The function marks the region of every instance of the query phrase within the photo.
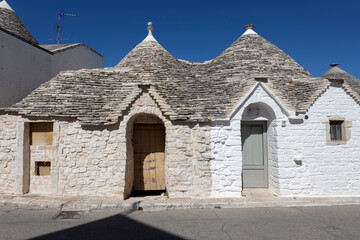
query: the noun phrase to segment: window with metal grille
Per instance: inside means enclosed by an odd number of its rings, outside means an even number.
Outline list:
[[[344,140],[343,133],[344,135],[343,125],[344,127],[344,121],[334,120],[330,120],[330,136],[332,141]]]

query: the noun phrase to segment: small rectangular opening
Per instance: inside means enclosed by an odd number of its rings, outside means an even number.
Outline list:
[[[264,77],[257,77],[256,76],[255,81],[266,83],[268,82],[268,79]]]
[[[35,174],[38,176],[45,176],[50,175],[51,169],[51,162],[35,162],[35,166],[36,172]]]
[[[343,128],[344,122],[345,121],[338,120],[330,120],[330,136],[332,141],[340,141],[344,139],[343,133],[344,134]]]
[[[30,123],[30,145],[52,145],[53,143],[53,123],[51,122],[40,122],[38,123]]]
[[[341,85],[345,82],[344,81],[343,79],[328,79],[330,82],[335,83]]]

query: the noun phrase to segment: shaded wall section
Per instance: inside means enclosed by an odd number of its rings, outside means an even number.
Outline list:
[[[35,89],[45,82],[57,75],[60,71],[69,70],[73,70],[85,68],[103,68],[103,57],[91,50],[87,47],[82,45],[65,50],[52,53],[39,47],[36,47],[6,33],[0,30],[0,107],[5,107],[10,106],[25,97]]]

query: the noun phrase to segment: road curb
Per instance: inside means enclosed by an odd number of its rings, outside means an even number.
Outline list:
[[[360,197],[326,198],[301,198],[279,197],[249,198],[250,197],[236,198],[186,198],[153,200],[155,199],[136,199],[136,198],[125,200],[113,199],[109,198],[105,199],[97,198],[76,198],[33,196],[0,196],[0,206],[26,207],[33,208],[50,208],[62,210],[77,210],[81,209],[100,210],[112,210],[135,211],[162,211],[178,209],[188,209],[231,208],[247,208],[270,207],[300,207],[323,206],[348,205],[360,205]]]

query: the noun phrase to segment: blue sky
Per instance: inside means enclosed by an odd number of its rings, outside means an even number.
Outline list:
[[[61,10],[70,13],[75,13],[77,17],[66,17],[63,22],[63,28],[62,37],[71,39],[62,43],[80,42],[87,44],[104,56],[104,67],[110,67],[116,65],[127,53],[147,36],[147,22],[152,20],[154,28],[154,35],[158,42],[174,56],[181,59],[200,62],[215,58],[244,32],[243,26],[250,23],[255,24],[255,31],[291,56],[317,78],[329,70],[329,63],[339,62],[341,68],[360,79],[360,1],[336,0],[268,1],[260,0],[244,1],[240,0],[234,1],[223,0],[219,1],[198,1],[194,0],[168,1],[149,0],[145,1],[116,1],[104,0],[100,1],[68,0],[8,0],[9,5],[13,8],[30,31],[41,44],[50,44],[49,38],[56,36],[57,13]]]

